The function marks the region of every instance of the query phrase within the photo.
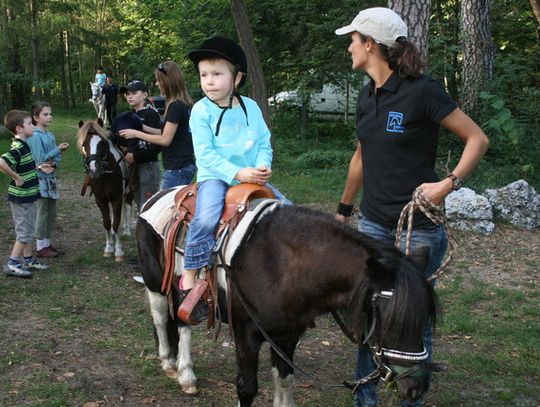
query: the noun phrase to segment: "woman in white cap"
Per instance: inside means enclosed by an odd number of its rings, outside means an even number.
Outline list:
[[[350,163],[348,174],[341,200],[338,206],[336,218],[345,222],[353,214],[353,202],[359,190],[363,188],[358,230],[372,237],[393,244],[398,220],[402,209],[411,199],[415,189],[420,186],[424,196],[437,205],[441,205],[446,195],[460,188],[462,180],[475,168],[487,149],[488,139],[484,133],[457,105],[440,83],[422,74],[423,64],[420,52],[407,38],[407,26],[395,12],[387,8],[369,8],[361,11],[349,25],[336,30],[337,35],[351,34],[351,43],[348,50],[352,58],[352,69],[365,71],[372,80],[360,91],[356,115],[358,144]],[[447,247],[447,240],[443,226],[433,224],[423,213],[416,213],[413,221],[414,229],[410,250],[427,245],[429,251],[425,273],[426,278],[433,274],[441,264]],[[440,180],[435,171],[438,136],[440,124],[466,143],[457,167]],[[370,383],[359,387],[355,395],[355,407],[377,405],[376,383]],[[367,347],[361,346],[359,350],[356,373],[357,378],[365,377],[374,370],[375,366]],[[424,345],[431,361],[431,326],[424,335]],[[423,405],[418,394],[414,394],[403,405]]]

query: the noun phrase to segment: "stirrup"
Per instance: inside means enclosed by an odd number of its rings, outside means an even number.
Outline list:
[[[177,314],[180,320],[191,325],[197,325],[208,317],[208,307],[204,300],[201,298],[205,292],[208,286],[208,281],[201,279],[197,279],[196,283],[186,296],[180,305]]]

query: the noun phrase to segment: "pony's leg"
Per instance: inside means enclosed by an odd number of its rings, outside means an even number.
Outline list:
[[[124,254],[121,239],[121,225],[122,213],[123,199],[119,199],[112,203],[113,215],[113,231],[112,233],[114,241],[114,249],[115,261],[120,262],[124,260]]]
[[[158,343],[158,358],[160,359],[162,369],[166,372],[168,376],[173,376],[176,372],[176,361],[170,345],[167,328],[169,317],[170,319],[169,313],[167,297],[159,293],[153,292],[146,288],[146,291],[149,302],[151,314],[152,317]]]
[[[259,353],[262,342],[261,336],[257,334],[256,329],[251,323],[247,322],[242,323],[238,320],[233,319],[236,350],[236,355],[238,371],[237,376],[237,392],[240,407],[250,407],[258,391],[258,384],[257,377]]]
[[[112,256],[114,252],[114,243],[115,239],[114,237],[114,233],[109,229],[110,230],[105,230],[105,234],[106,240],[105,247],[103,255],[103,257],[112,257]]]
[[[184,392],[188,394],[195,394],[198,390],[196,384],[197,379],[193,371],[193,363],[191,355],[191,337],[192,333],[191,326],[189,325],[180,324],[178,328],[179,340],[178,347],[177,368],[178,376],[177,380]]]
[[[132,235],[131,231],[132,211],[132,205],[128,204],[125,200],[123,200],[122,221],[123,226],[122,227],[122,236],[130,236]]]
[[[105,231],[105,236],[106,240],[105,247],[103,255],[105,257],[111,257],[113,252],[114,252],[113,248],[113,244],[114,238],[111,229],[111,224],[110,209],[108,203],[101,199],[96,195],[95,201],[102,214],[102,224]]]
[[[294,383],[295,383],[294,374],[294,370],[285,362],[281,358],[272,348],[271,352],[273,381],[274,387],[274,396],[273,407],[294,407],[295,405],[293,397]],[[293,356],[297,341],[293,341],[286,344],[277,344],[286,354],[289,359],[293,361]]]

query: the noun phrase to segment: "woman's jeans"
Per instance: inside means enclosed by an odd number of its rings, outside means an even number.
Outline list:
[[[429,258],[426,266],[424,272],[426,278],[432,275],[440,266],[444,257],[447,247],[447,238],[443,225],[434,226],[432,229],[421,229],[413,230],[411,238],[411,252],[420,247],[425,246],[429,247]],[[396,233],[396,228],[389,228],[367,219],[361,213],[358,228],[359,231],[376,239],[394,245]],[[354,397],[354,407],[371,407],[377,405],[376,382],[372,382],[359,387]],[[358,351],[355,377],[357,380],[366,376],[373,371],[376,367],[368,347],[364,345],[359,347]],[[431,326],[426,329],[423,337],[424,345],[428,353],[428,362],[431,362],[432,354],[432,331]],[[407,231],[403,229],[401,240],[400,251],[405,252],[406,237]],[[421,399],[411,403],[403,401],[401,406],[422,406]]]
[[[180,169],[166,170],[163,171],[161,185],[162,190],[178,186],[190,184],[195,174],[196,170],[196,166],[192,164],[187,166]]]
[[[230,185],[220,180],[216,180],[212,179],[203,181],[198,184],[197,194],[196,211],[186,236],[186,244],[184,262],[184,269],[189,270],[200,269],[208,264],[211,252],[216,242],[216,238],[215,233],[224,208],[225,197]],[[287,204],[292,204],[277,189],[269,184],[265,184],[275,193],[277,199]]]

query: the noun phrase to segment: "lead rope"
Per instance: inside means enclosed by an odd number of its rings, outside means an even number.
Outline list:
[[[418,188],[413,192],[412,199],[403,209],[399,218],[396,233],[395,245],[399,250],[405,217],[407,216],[407,224],[406,245],[405,254],[410,256],[410,248],[413,226],[413,215],[416,209],[420,209],[435,225],[443,225],[448,239],[448,255],[437,271],[426,280],[431,281],[439,277],[449,264],[455,252],[456,243],[451,235],[446,222],[446,218],[444,212],[444,205],[435,205],[423,194],[421,188]]]

